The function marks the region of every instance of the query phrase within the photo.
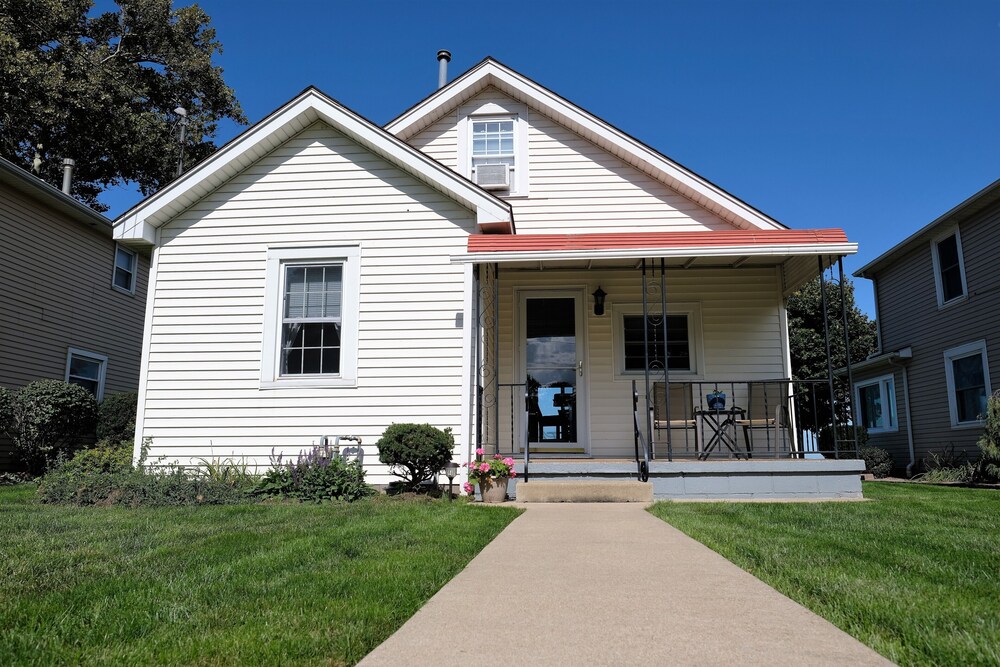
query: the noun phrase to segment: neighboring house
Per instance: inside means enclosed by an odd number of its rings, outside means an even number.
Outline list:
[[[524,451],[602,465],[624,460],[611,474],[637,474],[638,449],[661,459],[652,472],[683,486],[683,468],[662,468],[674,459],[739,455],[754,429],[773,455],[803,459],[788,398],[792,393],[784,298],[855,247],[840,230],[791,230],[667,158],[493,59],[487,59],[381,128],[311,87],[115,222],[115,237],[132,248],[152,248],[151,296],[144,346],[136,442],[152,437],[151,456],[183,460],[210,456],[239,457],[267,467],[272,451],[294,454],[327,436],[358,435],[370,481],[387,484],[392,478],[378,462],[376,440],[392,422],[424,422],[453,429],[457,461],[467,460],[476,447],[521,457]],[[732,405],[761,403],[761,415],[716,413],[727,435],[714,438],[709,418],[700,412],[706,391],[722,387]],[[790,461],[796,472],[857,473],[851,461]],[[842,493],[837,484],[811,480],[785,493]],[[672,400],[671,416],[645,417],[658,391]],[[761,496],[776,469],[773,461],[754,482]],[[766,404],[767,387],[751,385],[773,380],[783,393]],[[632,381],[640,386],[638,417],[633,414]],[[856,479],[843,494],[861,493]],[[643,437],[637,450],[634,423]]]
[[[853,368],[857,418],[868,427],[871,444],[890,450],[897,466],[915,472],[928,453],[952,448],[977,456],[977,441],[982,432],[987,396],[996,388],[990,380],[1000,378],[1000,277],[996,265],[1000,252],[1000,181],[995,182],[856,271],[855,276],[873,280],[880,349],[874,356]]]
[[[18,387],[39,379],[53,378],[80,384],[102,399],[107,394],[137,390],[149,260],[147,250],[117,245],[110,220],[6,160],[0,159],[0,352],[0,386]],[[0,470],[11,465],[9,446],[0,441]]]

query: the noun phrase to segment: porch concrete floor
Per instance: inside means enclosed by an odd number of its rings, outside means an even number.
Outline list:
[[[624,664],[685,665],[888,665],[893,664],[850,636],[669,525],[647,513],[640,504],[533,504],[392,636],[361,661],[360,665],[469,665],[489,661],[517,665],[601,665]]]

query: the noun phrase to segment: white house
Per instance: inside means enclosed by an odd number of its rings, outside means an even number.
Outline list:
[[[857,248],[840,230],[791,230],[628,135],[492,59],[485,60],[381,128],[310,87],[167,187],[119,217],[114,229],[120,244],[153,247],[140,386],[137,443],[152,438],[151,456],[178,460],[233,455],[267,467],[272,450],[293,454],[326,436],[355,435],[371,482],[391,482],[373,444],[391,422],[425,422],[454,430],[457,461],[466,460],[477,446],[530,459],[529,480],[547,476],[650,476],[659,495],[859,495],[858,462],[840,460],[853,443],[836,443],[825,459],[808,449],[802,433],[827,382],[791,382],[784,301],[790,293]],[[727,394],[726,405],[708,403],[716,390]]]

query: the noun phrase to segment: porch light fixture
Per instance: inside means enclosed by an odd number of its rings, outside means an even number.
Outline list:
[[[607,294],[599,287],[593,292],[594,302],[594,316],[602,316],[605,312],[605,301]]]
[[[445,466],[444,471],[445,475],[449,480],[449,501],[453,500],[453,494],[452,490],[453,484],[453,480],[457,475],[458,471],[458,467],[457,463],[453,461],[449,461]]]

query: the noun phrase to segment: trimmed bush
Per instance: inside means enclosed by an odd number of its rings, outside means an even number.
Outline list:
[[[137,392],[112,394],[106,397],[99,407],[96,435],[99,440],[109,440],[119,442],[134,439],[137,405]]]
[[[991,394],[987,402],[987,413],[981,416],[985,419],[984,431],[977,443],[980,450],[980,456],[972,465],[970,472],[971,481],[975,483],[991,483],[1000,481],[1000,391]]]
[[[68,457],[93,435],[99,406],[91,393],[79,386],[55,380],[39,380],[14,391],[0,387],[0,427],[12,442],[15,455],[30,474],[41,474],[58,461]]]
[[[443,431],[428,424],[394,424],[387,428],[377,443],[379,450],[379,460],[390,467],[393,474],[402,478],[406,490],[417,491],[423,482],[435,480],[438,474],[453,457],[454,441],[450,428]]]
[[[893,460],[891,454],[886,450],[878,447],[870,446],[860,447],[859,453],[860,457],[865,461],[866,467],[865,472],[871,474],[876,478],[884,478],[890,476],[893,466]]]
[[[329,446],[316,446],[310,450],[301,452],[296,460],[284,462],[282,455],[272,456],[272,467],[261,479],[255,491],[256,495],[284,498],[311,502],[334,501],[352,501],[376,494],[375,490],[365,482],[365,472],[360,461],[347,462],[333,452]]]

